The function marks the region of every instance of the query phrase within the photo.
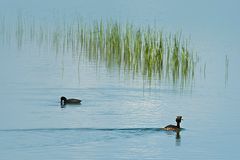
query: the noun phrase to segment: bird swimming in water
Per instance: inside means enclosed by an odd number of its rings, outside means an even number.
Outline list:
[[[67,98],[63,96],[59,99],[61,100],[61,104],[62,106],[68,104],[81,104],[81,100],[72,98],[71,99],[67,99]]]
[[[162,129],[169,131],[180,131],[181,129],[180,125],[182,118],[182,116],[177,116],[176,119],[177,125],[168,125]]]

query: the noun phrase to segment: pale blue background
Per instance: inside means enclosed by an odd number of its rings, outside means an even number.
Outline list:
[[[18,14],[31,17],[42,22],[52,22],[64,19],[68,22],[79,16],[90,22],[96,19],[114,19],[124,22],[129,21],[137,25],[146,25],[157,26],[168,32],[176,32],[181,31],[183,35],[191,39],[190,45],[200,58],[193,87],[182,91],[169,84],[143,89],[142,79],[130,80],[119,76],[114,72],[108,72],[104,65],[97,69],[93,63],[84,62],[80,64],[81,69],[80,74],[77,69],[78,60],[72,58],[71,53],[57,57],[53,51],[45,48],[39,48],[27,41],[20,51],[15,44],[0,41],[0,95],[1,99],[0,112],[0,160],[17,159],[128,159],[239,159],[239,141],[240,129],[239,102],[240,88],[239,82],[240,76],[240,44],[239,1],[219,1],[215,0],[209,1],[172,0],[168,1],[151,0],[147,1],[133,0],[123,0],[115,1],[111,0],[65,1],[36,1],[24,0],[20,1],[0,0],[0,13],[13,28]],[[184,118],[182,125],[185,129],[181,134],[181,139],[175,139],[175,134],[156,130],[170,123],[174,123],[175,115],[182,114]],[[71,97],[78,97],[83,99],[83,104],[79,107],[68,107],[62,110],[59,105],[59,98],[62,94]],[[225,56],[229,57],[228,80],[225,79]],[[202,66],[206,63],[206,75],[204,78]],[[118,130],[128,128],[130,130]]]

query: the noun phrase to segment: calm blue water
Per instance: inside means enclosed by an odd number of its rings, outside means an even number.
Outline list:
[[[0,95],[1,99],[0,112],[0,160],[22,159],[27,160],[50,159],[150,159],[239,159],[238,150],[240,130],[238,126],[240,122],[239,109],[240,102],[239,98],[240,92],[239,78],[240,58],[240,30],[238,1],[203,1],[195,2],[187,0],[181,2],[176,0],[168,2],[153,0],[147,2],[134,0],[113,1],[109,0],[99,1],[90,0],[86,1],[35,1],[27,0],[23,2],[0,0],[0,15],[5,17],[10,23],[20,14],[29,16],[44,22],[55,20],[63,18],[68,23],[78,15],[89,21],[100,18],[113,18],[124,22],[130,21],[138,25],[154,25],[159,26],[167,32],[173,32],[182,31],[182,35],[191,37],[191,46],[197,53],[200,59],[199,66],[206,64],[205,77],[201,66],[197,69],[193,85],[182,90],[169,83],[163,83],[149,87],[141,78],[133,79],[119,75],[117,71],[108,71],[104,64],[97,67],[85,59],[74,58],[71,53],[56,55],[51,48],[40,47],[24,41],[23,47],[19,48],[16,43],[7,43],[13,41],[0,38]],[[170,123],[175,124],[175,115],[183,115],[182,127],[186,129],[181,131],[179,136],[174,132],[166,132],[158,129]],[[67,106],[61,109],[58,98],[63,95],[68,97],[81,98],[84,102],[79,106]],[[225,56],[229,57],[228,78],[225,77]]]

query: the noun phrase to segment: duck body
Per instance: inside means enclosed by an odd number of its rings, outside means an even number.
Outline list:
[[[177,116],[176,120],[177,124],[178,125],[171,125],[173,124],[165,126],[163,129],[169,131],[180,131],[181,130],[180,125],[182,118],[182,116]]]
[[[168,125],[163,128],[164,130],[173,131],[177,131],[181,129],[182,128],[175,126],[177,125]]]
[[[61,101],[61,105],[72,104],[81,104],[81,100],[79,99],[73,99],[75,98],[67,99],[66,97],[62,96],[60,99]]]

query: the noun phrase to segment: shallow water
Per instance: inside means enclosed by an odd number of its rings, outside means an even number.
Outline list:
[[[0,39],[0,74],[0,95],[1,99],[0,112],[0,159],[128,159],[239,159],[238,149],[240,129],[236,126],[240,123],[239,112],[239,104],[240,86],[238,81],[240,77],[238,69],[240,65],[238,61],[240,57],[239,36],[239,30],[240,24],[236,20],[239,13],[237,1],[210,1],[192,2],[188,0],[184,3],[175,1],[165,2],[152,0],[148,2],[138,1],[97,1],[91,0],[87,2],[81,1],[61,2],[51,1],[49,4],[29,1],[23,4],[11,3],[7,1],[1,1],[0,14],[5,16],[10,21],[20,13],[32,16],[43,21],[51,21],[56,15],[57,19],[63,17],[71,22],[74,16],[79,15],[90,21],[97,18],[116,18],[123,22],[130,21],[138,25],[159,25],[165,30],[171,32],[182,30],[183,34],[191,37],[191,45],[200,58],[199,67],[196,71],[194,82],[191,86],[181,89],[167,82],[153,83],[151,87],[141,78],[135,78],[119,75],[117,70],[108,70],[104,64],[97,66],[83,57],[80,61],[68,52],[56,55],[55,51],[50,48],[40,47],[25,41],[20,49],[16,43],[10,43],[6,40]],[[184,120],[181,124],[184,129],[178,136],[175,132],[167,132],[159,129],[170,123],[175,124],[175,115],[182,115]],[[79,98],[83,100],[82,105],[78,106],[68,105],[61,109],[59,97],[63,95],[67,97]],[[228,78],[225,77],[225,55],[229,57]],[[206,62],[206,68],[205,75],[202,67]]]

